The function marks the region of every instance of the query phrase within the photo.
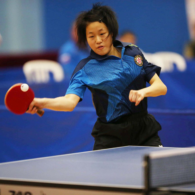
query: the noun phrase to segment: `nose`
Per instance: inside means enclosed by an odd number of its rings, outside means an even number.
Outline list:
[[[96,39],[96,43],[101,43],[102,41],[101,37],[99,36],[97,36]]]

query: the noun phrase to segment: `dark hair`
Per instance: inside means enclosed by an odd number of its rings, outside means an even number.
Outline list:
[[[113,11],[110,7],[107,6],[103,6],[99,3],[95,3],[97,4],[94,4],[92,9],[88,11],[83,12],[77,17],[76,22],[77,31],[78,37],[78,43],[77,43],[79,47],[87,46],[86,33],[86,28],[89,23],[98,21],[101,22],[102,22],[107,26],[109,33],[113,35],[113,41],[115,40],[118,34],[118,24],[115,13]]]

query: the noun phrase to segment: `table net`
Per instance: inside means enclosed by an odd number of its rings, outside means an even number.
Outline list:
[[[195,147],[191,148],[181,149],[179,149],[167,151],[154,152],[150,154],[145,156],[145,163],[144,161],[145,169],[145,182],[146,188],[154,188],[166,186],[181,185],[195,182]]]

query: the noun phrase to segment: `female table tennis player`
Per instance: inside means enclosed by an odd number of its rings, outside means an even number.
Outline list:
[[[95,4],[90,11],[82,12],[78,17],[76,21],[78,37],[78,44],[83,45],[89,45],[91,49],[90,56],[80,61],[73,73],[70,83],[65,96],[54,98],[34,98],[27,112],[33,114],[37,112],[37,108],[41,109],[45,108],[57,111],[72,111],[82,99],[87,88],[91,91],[94,105],[98,117],[92,131],[92,135],[95,139],[94,150],[128,145],[151,146],[161,146],[162,144],[157,132],[161,129],[161,125],[157,122],[153,116],[147,112],[147,97],[153,97],[167,94],[167,89],[159,77],[160,71],[160,67],[147,62],[139,48],[134,45],[120,42],[115,39],[118,33],[118,25],[115,14],[109,7]],[[146,88],[146,81],[151,85]]]

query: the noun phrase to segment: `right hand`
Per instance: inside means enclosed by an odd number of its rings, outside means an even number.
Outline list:
[[[142,89],[140,90],[131,90],[129,94],[129,99],[131,102],[135,102],[135,106],[138,106],[140,102],[144,99],[145,95],[144,90]]]
[[[33,114],[37,113],[38,109],[43,109],[44,107],[44,98],[34,98],[32,102],[31,102],[27,111],[25,112],[28,113]]]

